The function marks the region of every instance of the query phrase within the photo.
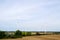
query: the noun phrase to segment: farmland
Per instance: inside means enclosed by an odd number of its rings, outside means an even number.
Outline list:
[[[60,35],[41,35],[37,36],[28,36],[21,38],[9,39],[0,39],[1,40],[60,40]]]

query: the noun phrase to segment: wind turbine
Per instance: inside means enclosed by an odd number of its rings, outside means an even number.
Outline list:
[[[22,25],[22,23],[20,19],[20,16],[17,16],[16,23],[17,27],[16,30],[20,30],[18,28],[22,29],[20,28]]]
[[[46,35],[47,31],[47,24],[45,24],[44,27],[44,32]]]

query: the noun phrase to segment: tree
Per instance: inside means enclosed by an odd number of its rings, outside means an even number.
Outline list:
[[[6,35],[4,31],[0,31],[0,39],[5,37]]]
[[[15,32],[15,36],[18,37],[22,37],[22,32],[18,30]]]

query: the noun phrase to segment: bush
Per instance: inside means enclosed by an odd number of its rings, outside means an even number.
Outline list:
[[[26,32],[22,32],[22,36],[26,36]]]
[[[40,35],[39,32],[36,32],[36,35]]]
[[[22,32],[22,35],[25,36],[31,36],[31,32]]]
[[[27,32],[26,36],[27,34],[27,36],[31,36],[31,32]]]
[[[52,34],[60,34],[60,32],[55,32]]]

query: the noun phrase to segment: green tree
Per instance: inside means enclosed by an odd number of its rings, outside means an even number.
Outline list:
[[[5,37],[6,36],[4,31],[0,31],[0,39]]]
[[[15,32],[15,36],[18,37],[22,37],[22,32],[18,30]]]

